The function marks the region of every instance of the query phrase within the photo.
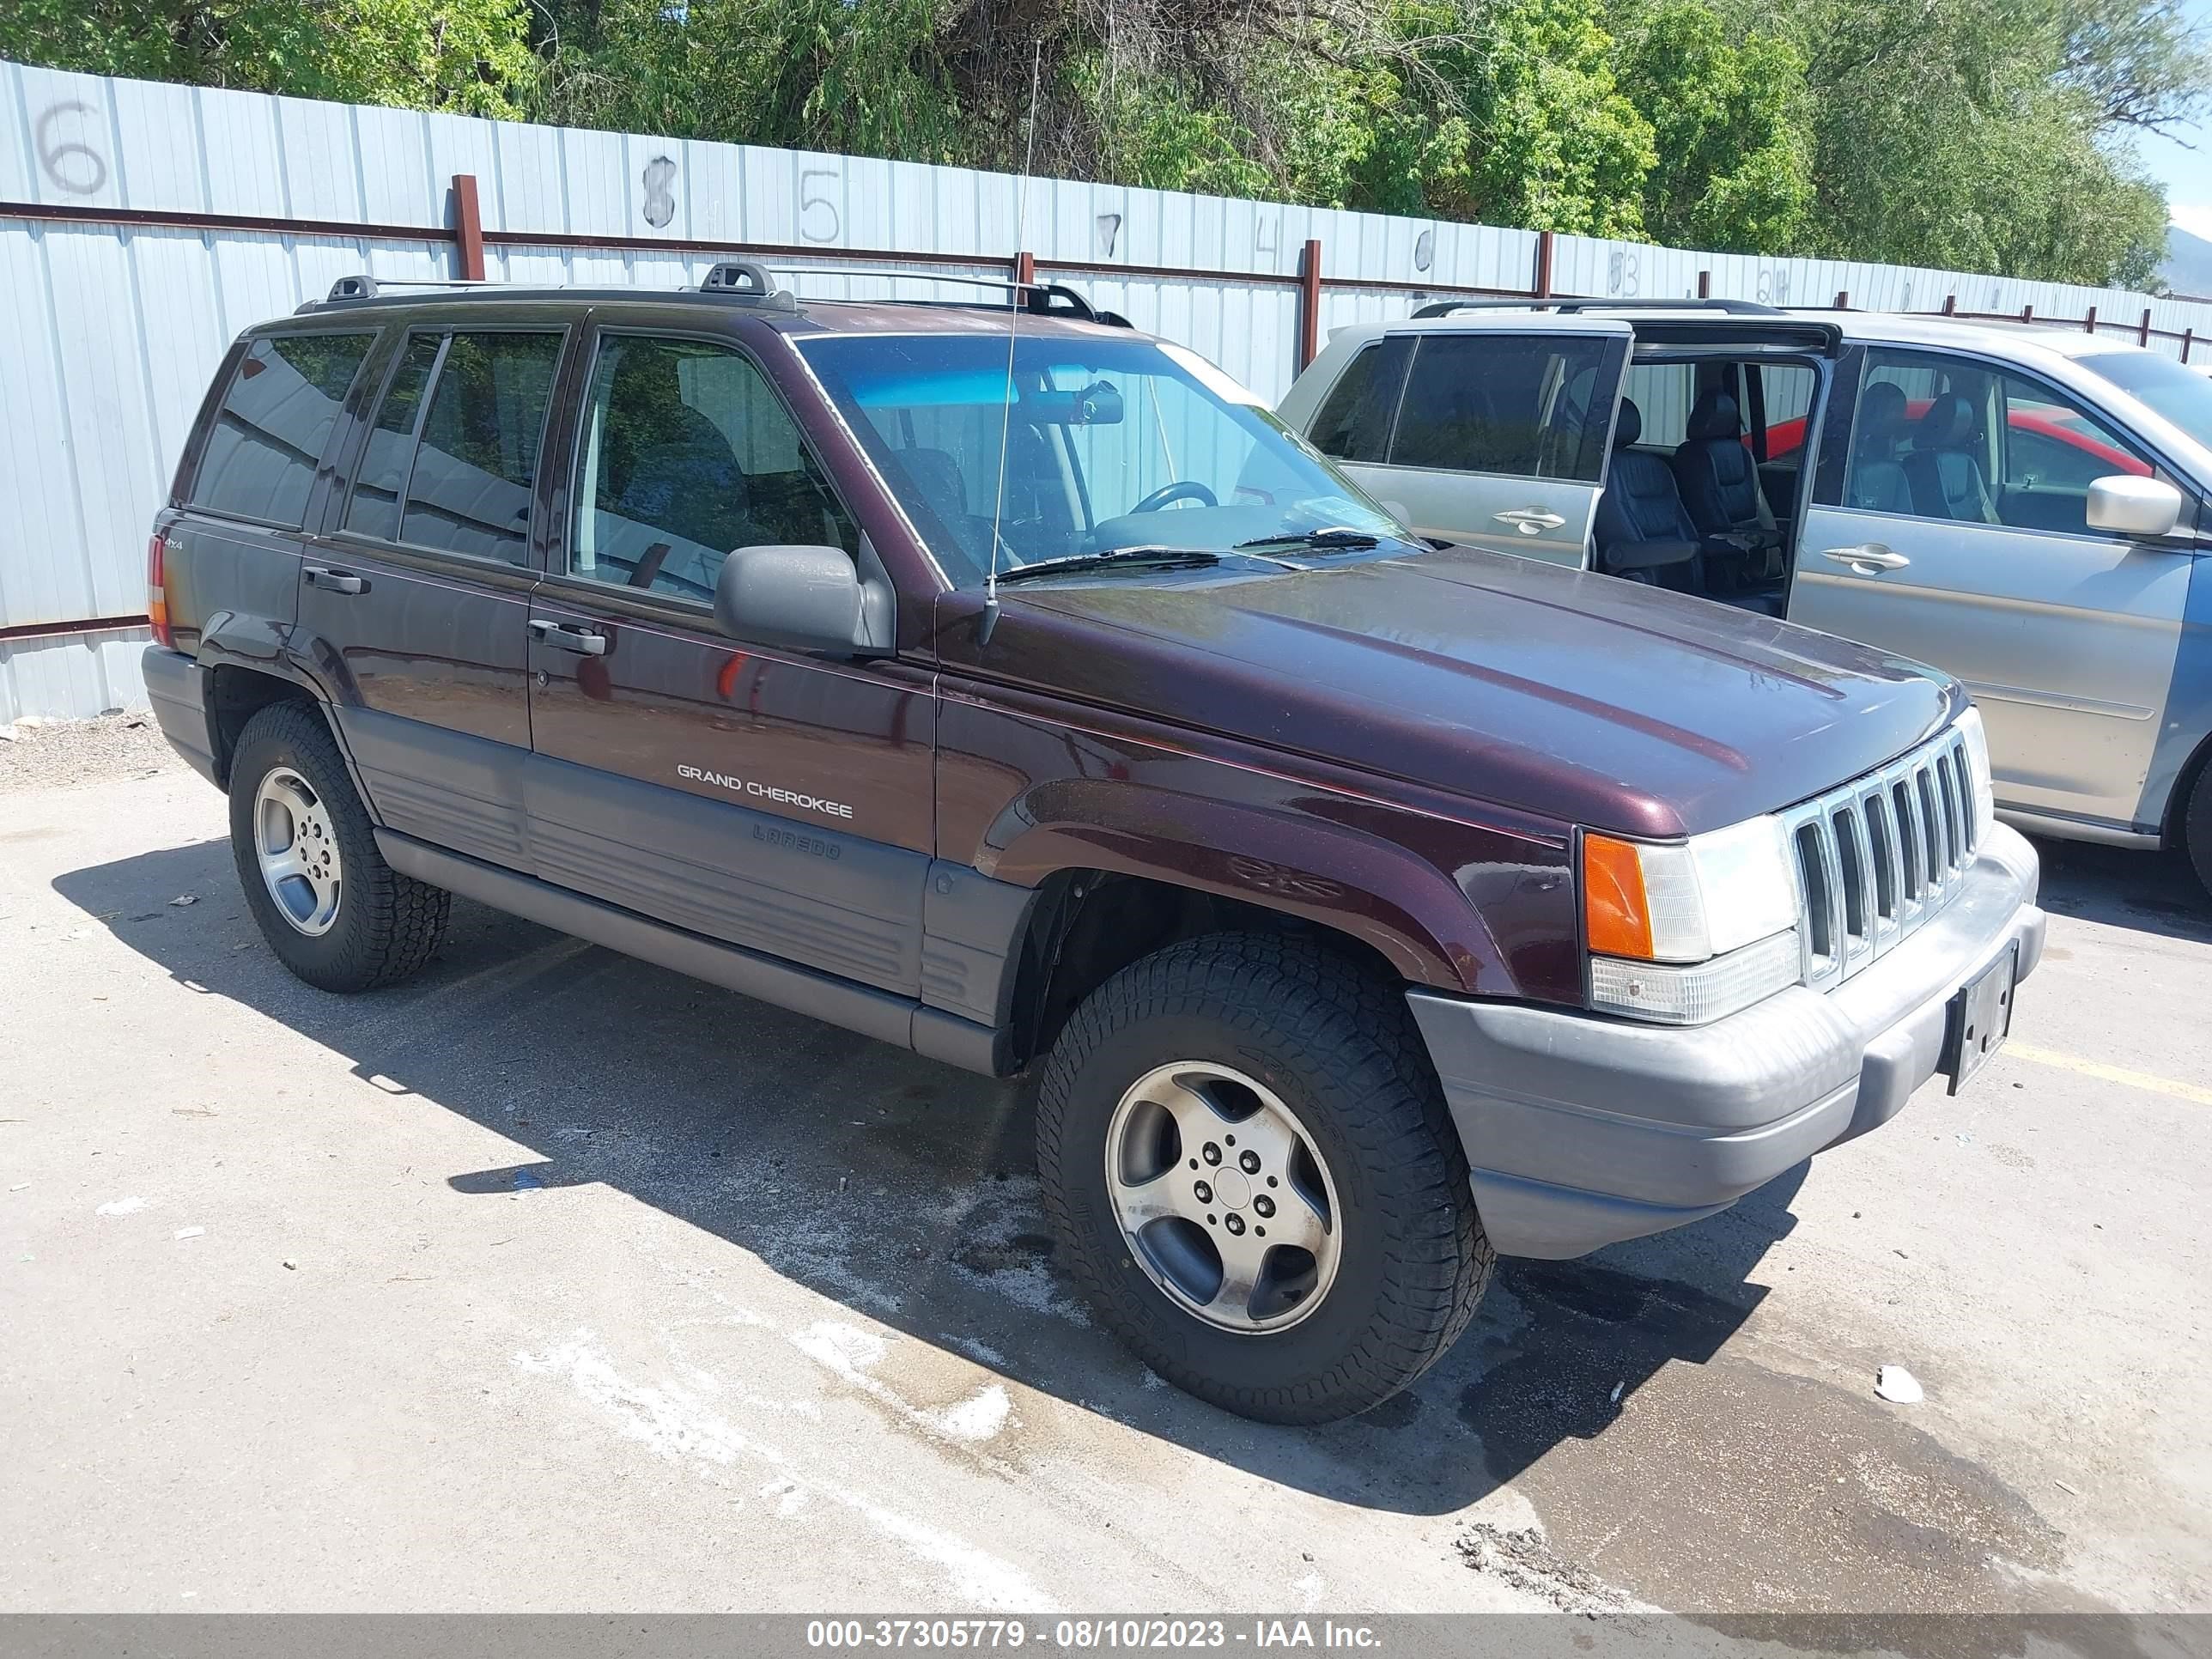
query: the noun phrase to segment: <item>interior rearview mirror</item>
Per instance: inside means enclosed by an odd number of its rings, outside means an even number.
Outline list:
[[[865,544],[861,568],[840,547],[811,544],[763,544],[738,548],[726,556],[719,572],[714,603],[717,626],[731,637],[809,650],[854,654],[890,652],[894,645],[890,586]]]
[[[2175,486],[2161,480],[2123,473],[2095,479],[2087,488],[2087,524],[2092,529],[2143,538],[2165,537],[2175,531],[2184,507],[2184,497]]]

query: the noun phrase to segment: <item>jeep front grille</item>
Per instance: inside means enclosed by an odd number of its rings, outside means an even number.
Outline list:
[[[1829,989],[1877,959],[1944,908],[1959,890],[1980,838],[1980,820],[1965,736],[1955,725],[1896,762],[1779,815],[1792,848],[1800,901],[1799,942],[1803,984],[1816,989]]]

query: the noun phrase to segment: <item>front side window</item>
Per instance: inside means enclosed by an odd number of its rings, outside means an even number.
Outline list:
[[[570,574],[701,602],[711,601],[721,562],[732,548],[767,544],[824,544],[856,554],[859,533],[805,447],[793,417],[752,362],[738,352],[714,344],[643,337],[608,336],[598,351],[580,437],[577,520],[570,547]]]
[[[1615,373],[1610,363],[1625,348],[1613,339],[1590,336],[1506,336],[1472,333],[1424,336],[1416,350],[1399,412],[1389,461],[1400,465],[1595,483],[1601,477]]]
[[[191,504],[213,511],[295,528],[301,526],[315,471],[337,422],[342,400],[375,337],[366,334],[282,335],[254,340],[243,356],[221,404],[190,496]]]
[[[456,332],[451,336],[430,396],[406,488],[398,538],[404,543],[517,564],[526,558],[538,453],[562,337],[556,332]]]
[[[2212,375],[2150,351],[2109,351],[2089,354],[2076,360],[2080,366],[2130,393],[2189,435],[2207,450],[2212,452]]]
[[[1148,340],[1017,337],[1011,368],[1005,336],[949,334],[919,337],[814,337],[799,348],[955,583],[979,584],[991,567],[994,523],[1000,572],[1042,561],[1140,547],[1223,553],[1242,543],[1341,527],[1400,545],[1406,532],[1325,459],[1293,436],[1250,394],[1194,354]]]

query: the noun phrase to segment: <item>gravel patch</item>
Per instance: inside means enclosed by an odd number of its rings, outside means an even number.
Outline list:
[[[122,778],[144,778],[185,769],[185,763],[167,743],[150,714],[138,710],[79,721],[26,721],[0,726],[0,793],[111,782]]]

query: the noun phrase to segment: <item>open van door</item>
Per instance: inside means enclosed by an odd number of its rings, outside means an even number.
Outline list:
[[[1282,413],[1378,500],[1391,503],[1419,533],[1577,568],[1587,565],[1591,529],[1632,339],[1630,325],[1620,318],[1501,311],[1409,323],[1353,353],[1327,388],[1295,387]]]

